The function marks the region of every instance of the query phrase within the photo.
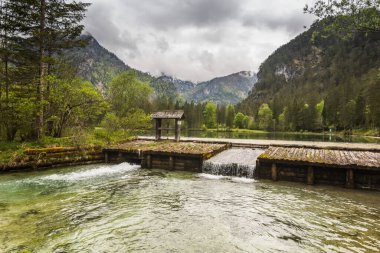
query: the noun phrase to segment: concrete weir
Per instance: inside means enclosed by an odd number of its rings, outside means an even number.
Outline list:
[[[25,150],[22,159],[11,164],[0,164],[0,171],[4,172],[40,169],[94,163],[107,163],[128,162],[140,164],[142,168],[148,168],[190,171],[229,176],[235,176],[259,179],[266,179],[302,182],[309,184],[321,184],[338,185],[350,188],[372,189],[380,190],[380,145],[376,144],[341,144],[334,146],[330,143],[324,146],[320,143],[291,142],[283,143],[278,141],[272,145],[264,145],[265,141],[249,140],[210,139],[192,139],[188,138],[178,142],[167,140],[155,141],[148,137],[129,141],[105,148],[99,147],[83,147],[79,148],[61,147]]]
[[[310,185],[319,184],[337,185],[349,188],[380,190],[380,145],[375,143],[371,144],[361,143],[342,143],[269,140],[231,139],[203,138],[184,137],[181,141],[188,142],[217,143],[224,143],[229,145],[233,148],[252,149],[261,149],[266,151],[259,156],[253,155],[248,155],[243,159],[251,158],[250,164],[256,161],[256,166],[249,165],[248,167],[253,168],[253,177],[256,179],[265,179],[302,182],[306,183]],[[208,161],[203,163],[204,167],[202,171],[213,174],[224,174],[247,177],[248,173],[238,169],[244,167],[243,161],[235,156],[231,158],[230,162],[223,161],[221,165],[216,164],[215,166],[207,167]],[[139,137],[148,141],[153,137]],[[220,156],[227,153],[223,152]]]
[[[211,158],[203,162],[202,172],[209,174],[227,176],[233,176],[240,177],[253,178],[256,167],[256,160],[259,155],[265,151],[261,149],[239,148],[232,148],[222,152]]]
[[[119,162],[126,161],[141,164],[141,168],[148,168],[191,171],[194,172],[202,172],[203,161],[230,147],[230,145],[225,143],[222,144],[218,143],[182,142],[164,141],[157,142],[146,140],[136,140],[134,141],[128,142],[115,146],[107,148],[103,150],[106,162]]]
[[[360,150],[325,149],[317,148],[293,147],[269,147],[265,152],[258,157],[257,162],[258,165],[256,170],[255,177],[276,180],[296,181],[305,182],[310,185],[318,183],[344,186],[348,188],[354,188],[373,189],[380,190],[380,152],[376,151]]]

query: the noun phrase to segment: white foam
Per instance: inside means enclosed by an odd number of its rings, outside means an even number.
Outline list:
[[[199,175],[198,173],[198,176],[204,178],[214,180],[220,180],[224,179],[225,180],[230,178],[231,177],[220,175],[208,174],[204,173],[200,173]]]
[[[114,165],[104,165],[100,167],[92,169],[79,171],[77,172],[73,172],[65,174],[55,174],[47,176],[40,178],[40,180],[61,181],[79,181],[91,178],[94,178],[103,176],[107,176],[117,174],[122,174],[126,172],[135,170],[140,168],[140,166],[138,165],[132,165],[128,163],[120,163],[122,164]]]
[[[199,177],[212,180],[227,180],[232,181],[238,183],[251,183],[255,182],[255,180],[250,178],[240,177],[235,177],[219,175],[209,174],[205,173],[201,173],[197,175]]]
[[[255,180],[250,178],[238,177],[231,177],[231,181],[233,181],[239,183],[251,183],[255,182]]]

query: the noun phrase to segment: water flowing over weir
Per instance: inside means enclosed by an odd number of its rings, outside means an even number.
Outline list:
[[[209,174],[227,176],[233,176],[250,178],[254,178],[254,173],[256,166],[256,161],[258,156],[265,151],[260,149],[238,148],[233,148],[228,150],[224,151],[208,160],[203,163],[202,172]]]

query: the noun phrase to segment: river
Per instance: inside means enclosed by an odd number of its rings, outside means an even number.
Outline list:
[[[63,168],[44,171],[7,174],[0,175],[0,252],[204,252],[349,252],[380,252],[380,192],[350,190],[337,187],[321,186],[308,186],[303,184],[286,182],[256,181],[249,179],[182,172],[140,169],[139,166],[124,163],[116,165],[93,165]]]
[[[242,139],[272,140],[304,141],[323,142],[338,142],[361,143],[380,143],[380,138],[376,137],[370,137],[355,135],[350,135],[348,136],[336,134],[309,133],[305,132],[304,133],[290,132],[272,132],[238,131],[229,131],[187,130],[183,130],[181,133],[182,136],[189,137],[212,138]],[[154,136],[155,132],[152,130],[146,130],[138,134],[148,136]],[[163,139],[167,136],[174,137],[173,133],[165,131],[162,131]]]

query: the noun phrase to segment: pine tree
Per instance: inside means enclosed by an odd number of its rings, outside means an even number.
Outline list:
[[[233,105],[231,104],[229,104],[226,111],[226,126],[229,128],[233,128],[233,126],[235,115],[235,109]]]

